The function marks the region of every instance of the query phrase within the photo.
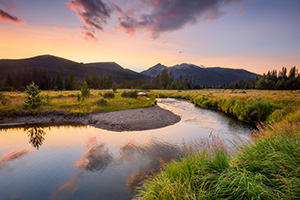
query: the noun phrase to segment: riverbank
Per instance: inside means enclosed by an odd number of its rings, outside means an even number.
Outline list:
[[[29,116],[19,117],[8,120],[0,120],[0,126],[8,126],[30,124],[61,124],[74,123],[93,126],[99,128],[114,131],[133,131],[155,129],[164,127],[175,124],[180,121],[180,117],[174,114],[170,111],[163,109],[158,106],[151,107],[110,112],[93,114],[81,115],[77,115],[48,112],[49,113],[40,113],[33,116]]]
[[[138,189],[138,193],[136,199],[178,199],[299,199],[300,197],[300,124],[300,98],[299,91],[277,91],[231,90],[205,90],[201,91],[152,91],[152,95],[159,97],[169,97],[187,99],[198,106],[211,109],[218,109],[227,114],[236,116],[239,120],[248,122],[259,121],[264,126],[254,133],[253,142],[241,145],[233,155],[224,145],[222,141],[212,141],[210,145],[206,146],[201,146],[192,150],[183,158],[179,160],[175,160],[165,165],[163,169],[153,177],[143,182],[143,186]]]

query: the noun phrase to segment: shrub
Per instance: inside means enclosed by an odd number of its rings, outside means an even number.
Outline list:
[[[138,95],[137,91],[132,91],[126,92],[127,91],[123,92],[121,96],[127,98],[137,98],[138,96]]]
[[[42,96],[39,95],[41,91],[39,89],[38,85],[37,85],[33,82],[28,86],[26,88],[26,92],[27,94],[25,98],[28,99],[25,102],[25,107],[28,108],[35,108],[39,107],[42,103]]]
[[[77,102],[80,102],[81,98],[81,97],[80,93],[77,93],[76,97],[77,95]]]
[[[115,96],[113,92],[107,92],[102,96],[105,98],[109,98],[113,99]]]
[[[107,106],[107,101],[104,99],[99,99],[101,100],[97,100],[96,103],[95,101],[96,105],[101,106]]]
[[[1,104],[5,106],[6,105],[10,102],[8,98],[6,98],[4,94],[0,93],[0,100]]]

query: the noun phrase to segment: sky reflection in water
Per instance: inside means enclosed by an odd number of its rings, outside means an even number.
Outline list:
[[[134,193],[134,189],[145,177],[155,172],[162,163],[167,162],[174,158],[180,158],[182,154],[181,146],[183,141],[198,140],[202,138],[208,138],[211,133],[229,141],[233,139],[233,132],[245,138],[249,137],[250,127],[214,112],[197,108],[191,104],[184,101],[171,99],[158,100],[161,107],[171,110],[182,117],[182,121],[174,125],[156,130],[127,132],[111,132],[87,126],[55,126],[47,127],[39,126],[4,129],[0,130],[0,189],[1,199],[130,199]]]

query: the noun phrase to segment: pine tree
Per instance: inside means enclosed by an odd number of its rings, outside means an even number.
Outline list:
[[[84,80],[87,84],[90,89],[91,87],[91,83],[90,78],[87,72],[85,75],[85,79]]]
[[[8,71],[7,76],[8,77],[6,77],[4,85],[7,87],[13,87],[13,82],[10,74]]]
[[[28,99],[25,102],[25,107],[30,108],[34,108],[39,107],[42,103],[42,96],[39,95],[41,91],[39,89],[38,85],[37,85],[33,82],[28,86],[26,88],[26,92],[27,94],[25,98]]]
[[[73,90],[77,89],[77,86],[76,79],[73,73],[70,74],[69,82],[70,80],[71,90]]]
[[[81,89],[81,96],[84,97],[89,97],[90,95],[90,90],[86,81],[85,82],[84,80],[83,85]]]
[[[57,73],[56,80],[55,81],[55,85],[57,88],[57,90],[63,90],[63,83],[62,78],[60,73]]]
[[[72,90],[72,86],[70,80],[68,76],[66,76],[64,84],[65,85],[65,89],[68,90]]]
[[[115,93],[117,90],[117,86],[115,82],[112,87],[113,92]]]
[[[112,77],[109,75],[107,79],[107,89],[113,88],[112,87]]]
[[[99,80],[98,75],[95,74],[91,76],[91,88],[95,89],[99,89]]]
[[[161,82],[163,89],[167,89],[166,88],[169,83],[169,77],[167,69],[164,69],[161,74]]]
[[[46,70],[43,70],[42,74],[41,85],[41,89],[44,90],[48,90],[50,86],[50,82],[48,74]]]

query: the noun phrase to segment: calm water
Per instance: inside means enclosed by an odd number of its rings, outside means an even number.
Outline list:
[[[162,107],[168,109],[181,116],[182,120],[174,125],[156,130],[127,132],[115,132],[94,128],[90,126],[35,126],[4,129],[0,129],[0,199],[26,199],[30,200],[39,199],[131,199],[134,194],[133,189],[146,175],[151,174],[161,163],[180,156],[180,147],[183,141],[193,141],[207,138],[212,134],[217,135],[229,142],[234,138],[234,133],[239,135],[243,138],[249,138],[250,132],[250,127],[215,112],[194,107],[194,105],[182,100],[168,99],[162,99],[157,102]]]

